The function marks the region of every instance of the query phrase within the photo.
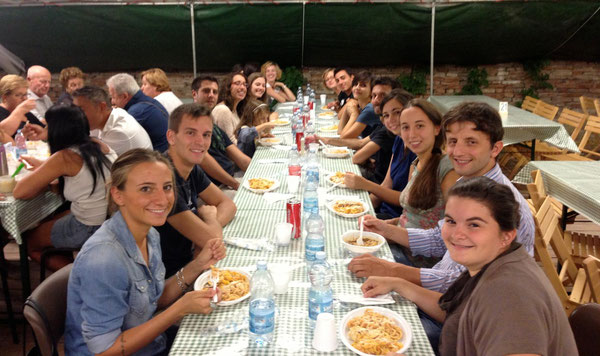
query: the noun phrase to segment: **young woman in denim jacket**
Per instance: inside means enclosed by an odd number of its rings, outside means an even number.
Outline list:
[[[164,224],[174,202],[174,181],[172,167],[166,158],[155,151],[136,149],[123,153],[114,163],[111,170],[110,204],[119,208],[84,245],[76,259],[69,280],[65,340],[65,354],[82,355],[94,354],[109,355],[122,355],[135,353],[143,355],[154,355],[168,352],[165,331],[188,313],[210,314],[214,307],[212,299],[216,292],[212,290],[187,292],[189,287],[201,272],[225,256],[225,248],[221,239],[211,239],[194,260],[179,271],[176,275],[165,281],[165,269],[161,259],[159,235],[153,226]],[[155,316],[158,309],[164,310]]]

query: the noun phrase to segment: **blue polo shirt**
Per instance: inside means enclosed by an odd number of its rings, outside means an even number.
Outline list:
[[[390,168],[390,173],[393,183],[392,189],[398,191],[402,191],[405,187],[408,181],[410,166],[412,162],[416,159],[416,155],[411,150],[406,150],[406,155],[403,141],[398,135],[394,142],[392,150],[393,151],[392,162]],[[402,212],[402,208],[399,201],[398,201],[397,205],[392,205],[385,202],[382,202],[380,206],[380,213],[385,213],[398,218]]]
[[[169,116],[165,108],[156,100],[147,96],[140,90],[130,99],[130,101],[125,105],[124,109],[137,120],[140,125],[146,130],[151,140],[154,150],[161,152],[163,152],[167,150],[169,146],[166,137],[166,133],[168,126],[168,120]]]
[[[356,121],[366,125],[362,132],[360,136],[364,138],[370,135],[377,127],[382,125],[381,121],[379,117],[375,112],[372,103],[368,103],[363,109],[360,113]]]

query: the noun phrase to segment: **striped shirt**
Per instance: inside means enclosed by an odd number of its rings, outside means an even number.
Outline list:
[[[441,261],[431,268],[421,268],[420,273],[421,285],[425,288],[444,293],[465,269],[465,267],[452,260],[441,236],[441,230],[444,220],[440,220],[436,227],[428,230],[408,228],[407,231],[409,238],[409,246],[413,254],[417,255],[442,257]],[[498,164],[483,176],[485,176],[497,182],[508,186],[513,192],[520,205],[520,212],[521,216],[520,223],[517,233],[516,241],[522,244],[530,255],[533,256],[533,248],[535,232],[535,225],[528,205],[525,199],[502,172]]]

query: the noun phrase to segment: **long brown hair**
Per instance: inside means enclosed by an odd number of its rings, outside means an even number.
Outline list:
[[[425,165],[412,185],[408,199],[408,204],[413,207],[423,210],[434,207],[438,199],[438,192],[440,185],[437,178],[438,174],[439,164],[442,158],[442,154],[443,136],[440,128],[440,132],[436,135],[430,158]],[[442,116],[433,104],[424,99],[417,98],[408,102],[404,109],[414,107],[419,108],[429,119],[436,127],[441,127],[442,120]]]
[[[252,99],[247,101],[245,105],[238,125],[235,130],[236,138],[240,130],[243,126],[254,127],[254,122],[255,118],[259,115],[264,115],[268,118],[270,113],[268,105],[256,99]]]

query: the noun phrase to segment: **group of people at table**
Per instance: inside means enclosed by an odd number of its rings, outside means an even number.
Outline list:
[[[15,198],[27,199],[44,192],[55,179],[70,208],[57,213],[26,234],[31,259],[39,260],[41,251],[48,246],[80,248],[69,281],[65,341],[66,354],[166,354],[177,328],[173,326],[187,313],[210,313],[216,306],[211,302],[216,290],[190,291],[190,286],[200,273],[226,256],[221,229],[235,217],[236,209],[232,199],[256,148],[257,138],[270,134],[278,113],[271,111],[271,102],[295,101],[294,93],[278,80],[282,72],[276,63],[267,62],[258,70],[233,71],[221,82],[211,76],[200,76],[191,82],[192,104],[184,104],[172,93],[165,73],[157,68],[142,72],[141,89],[133,76],[122,72],[107,79],[106,89],[84,85],[84,74],[74,66],[61,71],[60,79],[65,91],[54,106],[47,95],[51,79],[50,71],[40,66],[30,67],[26,79],[10,74],[0,79],[0,126],[2,142],[10,142],[19,128],[30,140],[47,140],[52,155],[45,161],[22,157],[32,170],[18,181],[13,193]],[[418,305],[420,318],[434,350],[442,355],[577,354],[576,346],[564,311],[546,278],[533,259],[534,222],[527,202],[501,171],[495,159],[502,150],[503,127],[497,111],[484,103],[463,103],[442,116],[433,105],[399,88],[395,80],[362,72],[355,75],[347,67],[324,71],[324,84],[338,95],[328,106],[337,112],[339,138],[317,137],[327,144],[354,148],[353,162],[362,166],[363,176],[345,173],[345,186],[369,191],[377,214],[363,217],[365,228],[387,238],[396,263],[367,254],[353,258],[347,269],[358,277],[368,277],[361,288],[366,298],[394,291]],[[71,262],[67,255],[50,259],[48,267],[56,270]]]

